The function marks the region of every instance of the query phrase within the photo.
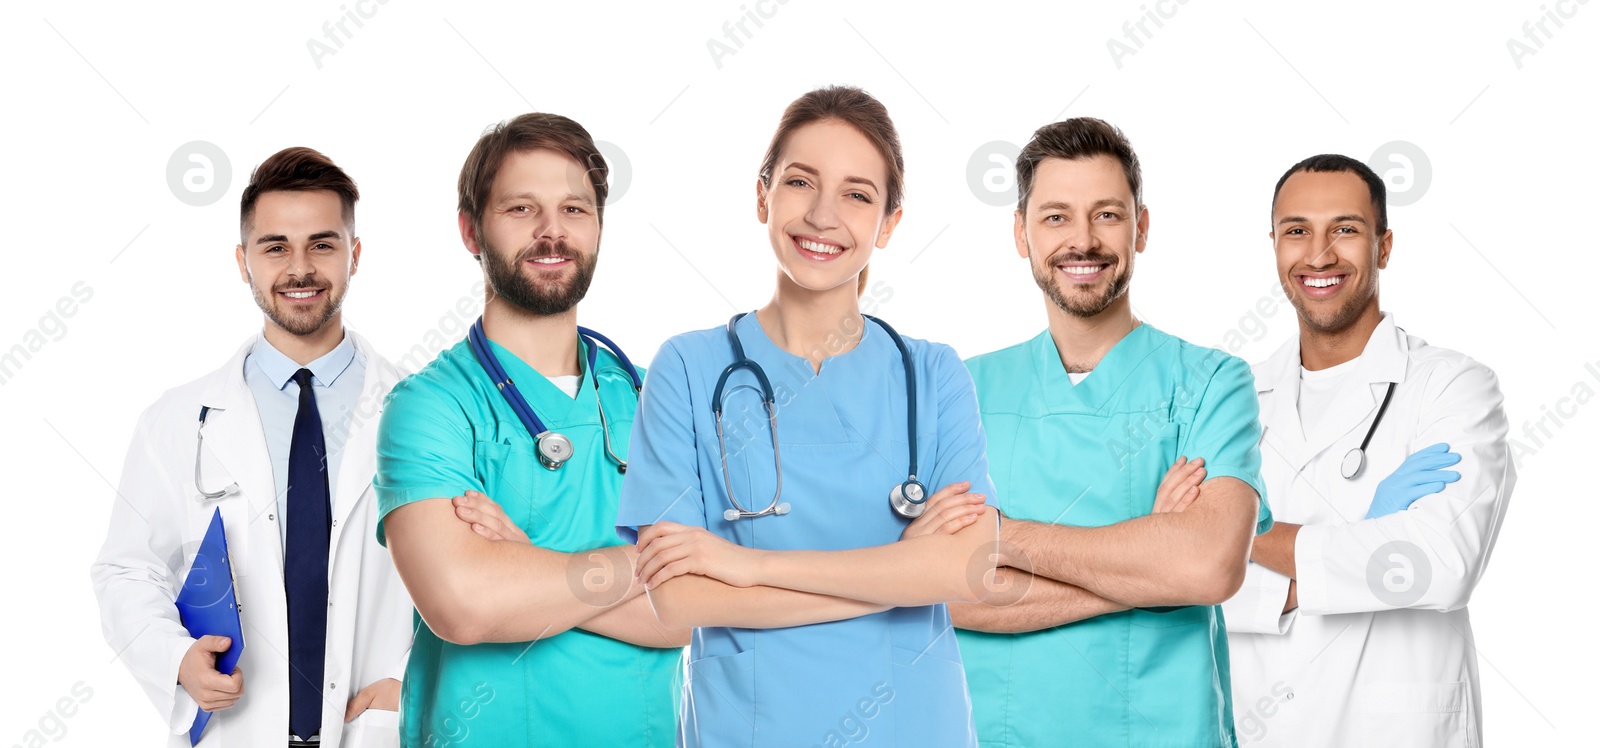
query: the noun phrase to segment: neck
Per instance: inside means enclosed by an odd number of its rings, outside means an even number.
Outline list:
[[[865,320],[861,317],[854,281],[826,291],[813,291],[799,287],[780,271],[776,290],[771,301],[755,313],[766,335],[781,349],[811,361],[814,371],[820,371],[821,362],[826,358],[847,352],[856,346],[864,333]]]
[[[341,315],[336,314],[326,325],[311,334],[302,336],[293,334],[273,323],[270,319],[266,321],[263,333],[265,338],[273,347],[296,363],[303,367],[325,355],[341,343],[345,333],[343,328]]]
[[[1130,297],[1125,293],[1099,314],[1086,318],[1063,311],[1046,295],[1045,300],[1050,333],[1064,368],[1069,372],[1086,372],[1092,370],[1113,347],[1141,323],[1132,313]]]
[[[1302,367],[1311,371],[1323,370],[1352,360],[1360,356],[1383,317],[1375,299],[1353,323],[1337,331],[1321,331],[1308,328],[1302,319],[1300,326],[1300,354]]]
[[[511,352],[546,378],[581,374],[578,356],[576,308],[557,315],[536,315],[496,297],[486,302],[483,317],[485,335]]]

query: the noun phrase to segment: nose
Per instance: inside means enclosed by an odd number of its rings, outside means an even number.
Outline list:
[[[820,232],[826,231],[837,228],[839,221],[838,214],[833,202],[819,191],[814,194],[810,207],[805,216],[806,222],[813,228]]]
[[[1055,228],[1064,249],[1077,254],[1087,254],[1099,248],[1100,243],[1092,231],[1088,220],[1082,219]]]
[[[313,273],[315,269],[311,260],[311,250],[307,247],[302,247],[291,252],[289,266],[287,270],[288,274],[297,278],[304,278]]]
[[[558,212],[545,210],[540,212],[532,227],[532,238],[536,240],[543,240],[558,241],[565,237],[564,227],[559,219]]]

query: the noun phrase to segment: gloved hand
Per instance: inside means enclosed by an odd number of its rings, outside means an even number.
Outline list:
[[[1450,451],[1449,444],[1439,443],[1424,448],[1406,458],[1394,472],[1380,482],[1365,518],[1372,519],[1407,509],[1417,499],[1443,490],[1446,484],[1460,480],[1460,473],[1442,469],[1460,463],[1460,455]]]

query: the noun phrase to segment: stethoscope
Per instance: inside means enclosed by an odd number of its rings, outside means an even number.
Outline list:
[[[536,439],[536,455],[541,465],[550,470],[557,470],[573,456],[574,450],[571,440],[563,434],[547,429],[507,374],[490,347],[483,329],[483,321],[481,315],[469,330],[469,343],[476,357],[528,431]],[[587,367],[596,391],[596,401],[604,437],[604,448],[608,457],[617,464],[619,473],[626,473],[627,462],[613,451],[608,421],[599,392],[599,380],[596,365],[598,347],[603,344],[623,364],[637,395],[642,388],[642,380],[636,368],[616,344],[598,332],[579,326],[576,331],[585,343]]]
[[[202,485],[203,433],[210,406],[201,406],[197,431],[197,444],[194,473],[195,477],[195,485],[199,493],[197,501],[202,504],[208,501],[220,499],[226,496],[236,494],[241,490],[237,482],[231,482],[222,489],[215,491],[206,491]]]
[[[1396,386],[1394,382],[1390,382],[1387,387],[1386,394],[1375,417],[1360,446],[1349,451],[1343,459],[1341,466],[1341,474],[1344,479],[1351,480],[1361,474],[1365,465],[1365,452],[1389,404]]]
[[[747,356],[734,326],[747,313],[738,313],[727,322],[727,332],[734,354],[734,361],[723,370],[715,386],[712,402],[725,487],[732,507],[723,512],[723,518],[728,521],[772,515],[784,515],[790,512],[789,502],[781,502],[782,476],[776,421],[776,401],[770,381],[760,364]],[[749,510],[737,499],[732,487],[722,418],[724,388],[729,377],[741,369],[747,369],[757,380],[768,417],[773,446],[776,481],[774,494],[766,507],[758,511]],[[907,396],[907,428],[909,448],[909,466],[907,479],[892,487],[889,496],[890,505],[897,514],[908,519],[915,519],[925,511],[927,494],[926,487],[917,479],[917,463],[916,381],[912,358],[904,341],[894,329],[881,319],[863,314],[868,319],[882,327],[892,339],[900,353],[905,372]]]

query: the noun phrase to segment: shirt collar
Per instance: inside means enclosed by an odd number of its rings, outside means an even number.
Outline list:
[[[356,357],[356,350],[351,336],[347,333],[335,348],[304,367],[278,350],[265,338],[264,333],[259,333],[248,358],[268,379],[276,387],[281,390],[289,385],[298,369],[307,368],[312,372],[314,383],[325,388],[333,386],[339,377],[350,368]]]

